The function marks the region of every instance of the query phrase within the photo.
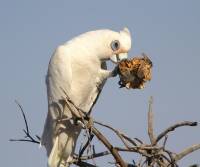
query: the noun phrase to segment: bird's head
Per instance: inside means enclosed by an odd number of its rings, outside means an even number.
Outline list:
[[[89,58],[87,59],[93,60],[93,58],[97,58],[102,62],[109,60],[110,60],[115,63],[117,63],[123,59],[126,59],[128,55],[128,51],[130,50],[131,46],[131,36],[130,31],[126,28],[125,28],[119,32],[114,31],[106,29],[93,31],[90,31],[80,35],[74,38],[65,44],[73,45],[74,46],[69,48],[73,48],[73,52],[75,47],[76,49],[75,48],[76,55],[75,53],[76,57],[79,52],[81,57],[85,56],[84,57],[84,59]]]
[[[128,56],[128,51],[130,50],[131,46],[131,36],[130,31],[126,28],[125,27],[122,31],[118,32],[111,31],[106,29],[104,33],[102,33],[101,40],[102,41],[101,45],[103,45],[102,48],[104,48],[100,55],[99,55],[101,60],[110,60],[115,63],[117,63],[123,59],[126,59]]]
[[[102,30],[91,31],[83,34],[72,40],[71,43],[75,44],[76,49],[78,45],[79,49],[77,50],[82,50],[82,54],[86,50],[90,55],[97,56],[101,62],[102,61],[110,60],[115,63],[119,62],[123,59],[127,58],[127,54],[131,47],[131,36],[130,31],[126,28],[125,28],[119,32],[114,31],[106,29]]]

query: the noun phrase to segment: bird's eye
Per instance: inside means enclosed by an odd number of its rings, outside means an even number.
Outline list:
[[[111,47],[113,51],[115,51],[119,49],[120,48],[120,44],[118,40],[115,40],[111,42]]]

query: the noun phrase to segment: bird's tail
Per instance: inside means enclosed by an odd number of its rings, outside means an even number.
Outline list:
[[[75,151],[76,142],[81,130],[80,126],[74,124],[74,122],[69,119],[58,122],[57,120],[59,115],[54,114],[57,113],[54,107],[51,108],[49,108],[49,110],[48,114],[44,128],[43,134],[41,140],[41,145],[44,145],[46,149],[48,157],[48,167],[67,167],[70,165],[70,161],[73,159],[74,149]]]
[[[59,162],[59,158],[57,153],[58,147],[58,138],[57,136],[53,147],[49,156],[48,161],[48,166],[51,167],[56,167]]]
[[[69,126],[65,127],[66,129],[59,133],[60,134],[56,136],[53,146],[49,155],[48,162],[48,166],[51,167],[67,167],[71,164],[73,159],[73,155],[75,148],[76,142],[81,129],[76,127],[77,126],[73,125],[74,126],[71,130],[67,129],[69,128]]]
[[[56,137],[56,139],[53,147],[48,159],[48,167],[68,167],[71,163],[73,158],[69,153],[67,156],[65,152],[64,154],[64,150],[60,150],[59,147],[59,137]]]

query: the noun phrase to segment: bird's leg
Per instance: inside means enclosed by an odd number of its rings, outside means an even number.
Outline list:
[[[100,70],[99,75],[99,79],[102,81],[110,77],[112,77],[113,73],[112,75],[112,71],[101,69]]]
[[[112,71],[101,69],[100,70],[98,76],[96,79],[96,86],[99,92],[100,91],[102,90],[102,83],[108,78],[112,76]]]
[[[117,76],[118,72],[119,72],[119,68],[118,65],[111,71],[103,69],[100,69],[99,75],[100,73],[100,78],[102,81],[108,78]]]
[[[96,85],[99,91],[101,91],[102,87],[101,86],[103,82],[107,79],[111,77],[113,77],[117,76],[117,75],[119,71],[119,69],[117,65],[112,71],[104,69],[100,69],[99,74],[96,80]]]

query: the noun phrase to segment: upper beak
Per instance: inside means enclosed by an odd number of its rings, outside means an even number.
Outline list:
[[[128,58],[128,54],[126,53],[119,53],[121,54],[112,55],[110,58],[110,59],[113,63],[117,63],[124,59],[127,59]]]

